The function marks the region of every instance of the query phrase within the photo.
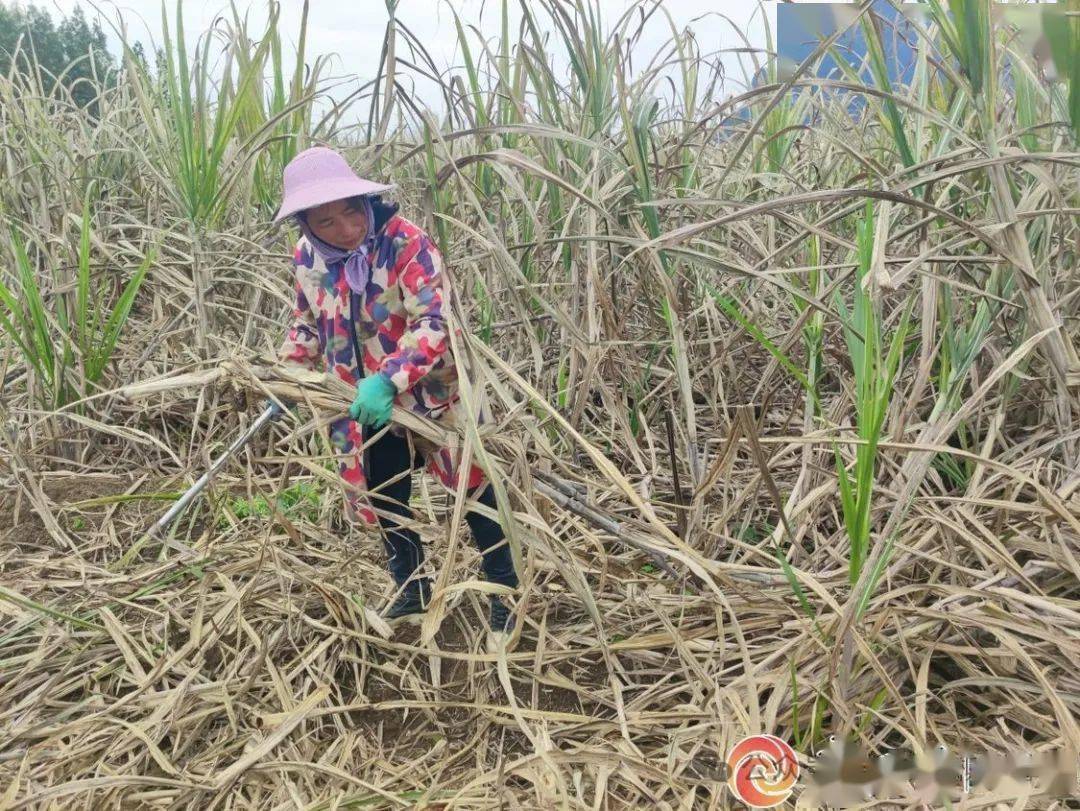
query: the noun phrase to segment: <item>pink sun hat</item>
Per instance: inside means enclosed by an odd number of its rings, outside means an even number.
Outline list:
[[[293,214],[324,203],[359,195],[379,194],[394,188],[394,184],[383,184],[361,178],[352,170],[345,158],[333,149],[316,146],[300,152],[286,165],[283,175],[284,192],[281,207],[273,219],[275,223]]]

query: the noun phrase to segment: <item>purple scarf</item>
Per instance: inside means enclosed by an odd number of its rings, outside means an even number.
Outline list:
[[[367,226],[367,234],[357,249],[351,251],[334,246],[318,238],[312,231],[306,221],[305,212],[300,212],[293,216],[305,236],[316,251],[328,265],[340,261],[345,261],[345,277],[350,289],[363,296],[370,276],[370,262],[369,255],[374,245],[375,240],[373,207],[368,196],[362,196]]]

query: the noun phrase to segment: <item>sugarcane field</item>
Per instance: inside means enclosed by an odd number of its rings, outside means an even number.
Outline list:
[[[983,0],[804,2],[725,0],[35,0],[0,2],[0,809],[739,809],[743,808],[1080,809],[1080,0],[1002,3]]]

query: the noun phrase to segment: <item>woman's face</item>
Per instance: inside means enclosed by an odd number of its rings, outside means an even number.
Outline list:
[[[306,211],[307,224],[318,238],[336,247],[346,250],[354,250],[359,247],[367,233],[368,225],[364,208],[350,208],[347,198],[319,205]]]

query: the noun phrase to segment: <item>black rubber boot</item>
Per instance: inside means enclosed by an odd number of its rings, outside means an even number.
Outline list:
[[[512,632],[515,626],[515,621],[510,609],[500,596],[496,595],[490,595],[490,627],[493,632],[504,632],[508,633]]]
[[[392,604],[383,613],[383,619],[392,624],[399,622],[420,622],[430,602],[431,596],[430,582],[426,579],[418,581],[412,581],[400,592]]]

